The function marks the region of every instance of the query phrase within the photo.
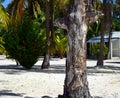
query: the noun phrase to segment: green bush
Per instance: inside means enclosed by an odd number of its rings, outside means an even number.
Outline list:
[[[22,21],[21,23],[14,23],[10,25],[9,26],[7,31],[6,29],[6,32],[3,38],[5,43],[4,42],[4,46],[11,58],[12,58],[19,62],[24,68],[29,69],[38,61],[38,59],[43,51],[45,49],[43,49],[45,45],[44,43],[43,36],[43,32],[40,32],[40,30],[39,23],[35,21],[30,20],[29,18],[25,17]]]
[[[99,56],[100,47],[100,43],[93,43],[95,44],[91,44],[90,50],[92,54],[93,55],[97,57]],[[103,53],[104,57],[107,55],[108,51],[108,49],[104,43],[104,49]]]
[[[57,35],[55,39],[56,45],[56,50],[58,54],[59,54],[62,59],[65,54],[67,50],[67,43],[68,39],[67,41],[67,36],[66,36],[62,38],[61,38],[58,36]]]

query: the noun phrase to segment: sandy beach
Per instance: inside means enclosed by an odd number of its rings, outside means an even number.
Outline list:
[[[55,58],[51,58],[50,63],[50,68],[45,70],[40,69],[40,67],[42,63],[42,59],[39,60],[31,70],[24,70],[21,66],[17,66],[14,60],[6,59],[5,58],[3,55],[1,58],[0,56],[0,98],[41,98],[44,96],[49,96],[49,98],[58,98],[56,97],[60,94],[63,94],[63,89],[65,74],[65,58],[63,59]],[[114,59],[110,60],[105,60],[104,63],[105,67],[100,69],[93,66],[97,65],[96,64],[96,60],[87,60],[88,75],[88,79],[90,92],[92,96],[100,96],[103,98],[120,98],[120,59]]]

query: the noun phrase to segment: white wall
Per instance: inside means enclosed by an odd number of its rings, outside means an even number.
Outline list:
[[[119,40],[116,40],[112,42],[112,56],[115,57],[119,57]]]

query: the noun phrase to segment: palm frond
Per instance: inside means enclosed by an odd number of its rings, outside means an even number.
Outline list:
[[[0,23],[2,23],[5,28],[7,26],[9,22],[9,15],[6,11],[4,7],[0,4]]]
[[[40,8],[39,2],[38,1],[40,0],[12,0],[12,1],[8,6],[7,8],[8,12],[13,16],[11,17],[15,17],[13,18],[17,20],[17,21],[21,21],[23,16],[24,16],[25,11],[27,10],[30,16],[36,15],[36,14],[40,13],[41,9]]]
[[[61,38],[58,36],[57,35],[55,39],[56,45],[56,49],[58,53],[59,53],[62,58],[67,50],[67,36],[66,36],[62,38]]]

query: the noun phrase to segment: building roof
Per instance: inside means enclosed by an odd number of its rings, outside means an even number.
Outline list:
[[[120,31],[116,31],[112,32],[111,42],[112,41],[119,39],[120,39]],[[100,42],[100,38],[102,37],[98,36],[93,38],[92,38],[87,41],[89,43],[95,43]],[[109,34],[105,34],[104,37],[104,42],[108,42]]]

